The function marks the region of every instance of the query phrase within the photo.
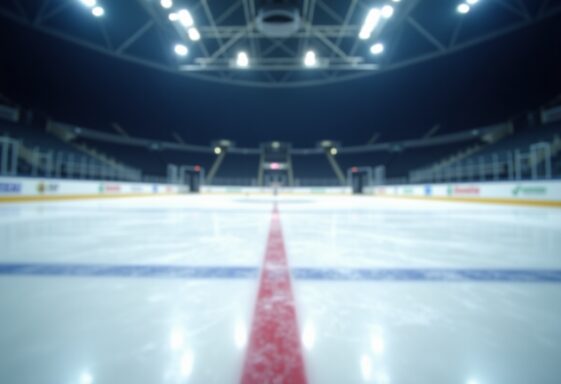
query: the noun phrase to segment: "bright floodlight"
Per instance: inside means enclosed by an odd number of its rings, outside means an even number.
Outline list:
[[[178,20],[178,16],[177,13],[173,12],[168,15],[169,20],[172,21],[176,21]]]
[[[173,5],[173,1],[171,0],[161,0],[160,3],[163,8],[168,9],[172,7]]]
[[[380,43],[375,43],[377,44],[372,45],[370,49],[371,53],[375,55],[379,55],[379,54],[383,53],[384,49],[384,45]]]
[[[373,31],[379,22],[381,14],[380,10],[376,8],[372,8],[368,13],[359,33],[359,38],[363,40],[369,39]]]
[[[189,38],[193,41],[199,41],[201,37],[201,36],[197,28],[193,27],[192,27],[188,29],[188,34]]]
[[[247,68],[249,65],[249,58],[247,54],[247,53],[242,51],[238,53],[236,63],[237,66],[243,68]]]
[[[388,19],[392,17],[394,13],[394,8],[390,5],[385,5],[381,10],[381,14],[384,18]]]
[[[178,11],[178,19],[181,24],[185,27],[190,27],[194,24],[193,19],[189,11],[185,9],[181,9],[183,10]]]
[[[181,44],[176,44],[174,48],[175,53],[179,56],[186,56],[188,53],[188,49],[185,45]]]
[[[88,7],[94,7],[96,4],[96,0],[80,0],[82,4],[83,4]]]
[[[104,15],[105,11],[104,10],[101,6],[95,6],[92,10],[92,14],[96,17],[100,17]]]
[[[316,66],[317,62],[317,60],[315,52],[310,50],[311,51],[307,51],[304,58],[304,65],[307,67],[312,67]]]
[[[461,14],[467,14],[470,10],[470,6],[467,4],[463,3],[459,5],[458,4],[457,11]]]
[[[466,0],[466,3],[469,5],[474,5],[478,3],[480,1],[478,0]]]

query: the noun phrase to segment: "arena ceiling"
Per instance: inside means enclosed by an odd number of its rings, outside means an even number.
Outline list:
[[[294,87],[335,82],[382,73],[437,58],[512,32],[553,16],[561,11],[561,4],[550,0],[361,0],[240,0],[236,1],[202,0],[132,0],[119,1],[99,0],[11,0],[3,2],[1,14],[34,29],[115,57],[183,75],[221,82],[264,87]]]
[[[479,0],[466,15],[457,11],[463,0],[340,1],[332,0],[308,0],[295,3],[302,17],[299,30],[287,37],[273,37],[258,29],[255,20],[261,1],[177,0],[169,10],[162,7],[160,0],[95,0],[105,13],[100,17],[93,16],[93,7],[80,0],[7,0],[0,3],[1,52],[0,93],[11,103],[40,111],[48,117],[92,128],[110,128],[116,123],[133,135],[166,139],[179,135],[188,143],[207,144],[216,139],[231,139],[246,147],[268,140],[287,140],[307,146],[326,138],[349,144],[363,144],[369,141],[419,137],[438,126],[441,134],[497,122],[537,107],[558,95],[561,88],[561,3],[553,0]],[[393,16],[379,22],[366,40],[359,36],[371,8],[394,7]],[[188,9],[193,24],[188,28],[169,20],[169,14]],[[317,65],[305,67],[305,55],[314,50]],[[238,65],[239,52],[246,52],[248,67]],[[385,47],[381,54],[373,54],[370,49],[379,42]],[[201,38],[192,42],[188,32],[194,26]],[[174,52],[178,43],[189,51],[184,57]]]

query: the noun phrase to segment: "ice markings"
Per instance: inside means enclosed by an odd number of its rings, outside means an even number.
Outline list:
[[[299,280],[326,281],[415,282],[483,282],[526,283],[561,283],[561,270],[541,269],[452,269],[438,268],[428,269],[382,268],[361,269],[345,268],[291,268],[292,277]],[[86,264],[48,263],[0,263],[0,275],[60,277],[133,278],[182,279],[250,279],[258,277],[258,269],[254,267],[201,267],[165,265],[108,265]],[[269,264],[264,269],[264,273],[271,282],[282,285],[286,277],[287,268],[278,255],[274,253]],[[270,299],[276,299],[272,295]]]
[[[303,384],[307,382],[300,342],[296,312],[281,226],[278,212],[275,208],[273,212],[263,268],[262,270],[250,340],[242,377],[242,384],[280,383]]]
[[[446,269],[442,268],[426,269],[406,269],[402,268],[390,269],[381,268],[377,269],[319,268],[293,268],[292,273],[294,278],[300,280],[352,281],[409,282],[463,282],[491,282],[544,283],[561,283],[561,270],[521,269]]]

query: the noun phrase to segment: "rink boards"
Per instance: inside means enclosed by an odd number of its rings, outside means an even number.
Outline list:
[[[148,196],[166,194],[175,194],[183,192],[184,188],[175,185],[152,183],[135,183],[104,181],[77,180],[48,179],[13,177],[0,177],[0,202],[5,201],[21,201],[71,199],[92,198],[115,197]]]
[[[435,184],[411,185],[381,186],[367,189],[367,193],[377,196],[419,199],[448,200],[452,201],[479,202],[538,205],[551,206],[561,206],[561,181],[523,181],[519,182],[494,182]]]
[[[365,189],[365,194],[381,197],[442,200],[490,203],[535,205],[561,207],[561,181],[523,181],[519,182],[490,182],[404,185],[369,187]],[[167,184],[80,180],[70,180],[12,177],[0,177],[0,202],[9,201],[59,200],[89,198],[125,197],[188,193],[187,187]],[[284,195],[351,195],[351,187],[304,187],[282,188],[275,192],[274,188],[258,187],[211,186],[205,186],[200,189],[202,194],[225,194],[270,195],[276,193]]]

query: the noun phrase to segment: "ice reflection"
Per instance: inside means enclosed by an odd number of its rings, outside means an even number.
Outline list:
[[[372,377],[372,362],[370,356],[364,354],[361,358],[360,362],[362,375],[364,380],[369,382]]]
[[[389,384],[390,380],[389,376],[385,370],[383,360],[384,360],[383,355],[386,350],[386,342],[384,336],[384,332],[382,327],[378,325],[375,325],[371,327],[369,338],[370,350],[362,355],[360,359],[361,372],[364,381],[379,384]]]
[[[180,370],[182,377],[186,378],[190,376],[193,370],[194,361],[194,357],[193,352],[189,349],[182,354],[180,364]]]
[[[83,372],[80,377],[80,384],[93,384],[94,380],[92,375],[88,372]]]
[[[315,326],[311,321],[307,321],[303,329],[302,334],[302,344],[306,350],[311,350],[314,346],[316,338],[316,331]]]
[[[378,327],[375,327],[372,332],[371,335],[371,348],[374,354],[377,355],[381,355],[384,353],[385,349],[385,344],[382,330]]]
[[[378,384],[390,384],[390,381],[389,377],[386,372],[381,371],[376,374],[375,382]]]
[[[184,331],[180,328],[174,328],[171,333],[170,338],[170,348],[175,351],[176,351],[182,348],[184,344]]]
[[[171,361],[171,369],[168,374],[172,380],[184,380],[192,375],[194,364],[194,352],[187,342],[186,333],[182,327],[174,327],[171,331],[169,339],[169,348],[173,351]]]
[[[248,337],[248,333],[246,325],[240,320],[238,320],[235,325],[234,336],[235,345],[240,349],[242,349],[246,347]]]

